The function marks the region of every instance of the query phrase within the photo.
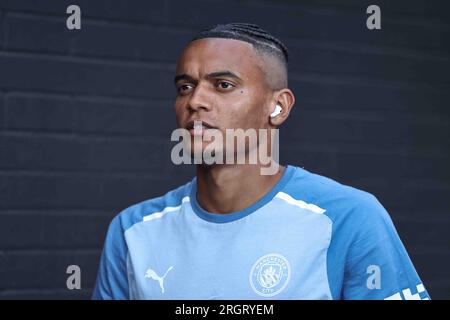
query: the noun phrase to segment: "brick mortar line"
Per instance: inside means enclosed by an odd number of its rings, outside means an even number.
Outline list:
[[[168,103],[173,104],[173,99],[157,99],[145,98],[147,99],[140,98],[113,96],[93,94],[87,94],[79,93],[73,94],[48,91],[16,90],[12,90],[8,91],[0,91],[0,93],[4,94],[4,97],[7,98],[11,96],[27,97],[36,98],[47,98],[49,97],[55,99],[67,99],[79,101],[113,103],[111,104],[128,103],[133,104],[137,107],[146,107],[146,105],[157,103]]]
[[[47,138],[59,140],[73,140],[89,142],[130,142],[129,140],[139,143],[159,144],[164,143],[171,143],[170,137],[141,134],[135,134],[107,133],[109,132],[101,133],[93,133],[78,131],[75,132],[71,131],[54,131],[32,130],[17,130],[5,128],[0,137],[10,137]],[[172,142],[176,143],[177,141]]]
[[[395,57],[406,57],[410,59],[422,60],[426,59],[432,61],[449,61],[449,52],[442,48],[428,47],[408,47],[404,45],[389,45],[354,42],[343,40],[322,40],[315,38],[311,38],[303,37],[299,38],[285,37],[282,39],[288,39],[298,43],[288,46],[291,47],[299,47],[300,51],[304,47],[311,49],[321,49],[332,50],[342,52],[347,52],[371,55],[389,55]],[[430,49],[435,50],[435,53],[429,53]]]
[[[159,102],[166,103],[171,102],[173,105],[173,99],[169,98],[151,98],[143,96],[129,96],[124,94],[118,95],[111,94],[109,95],[103,95],[99,94],[78,92],[62,91],[52,91],[48,89],[43,89],[39,91],[23,89],[21,88],[17,88],[9,90],[2,90],[5,98],[11,95],[19,95],[41,97],[51,96],[63,99],[95,101],[102,102],[106,102],[113,103],[117,101],[117,103],[126,102],[146,104],[151,104]]]
[[[78,290],[73,290],[57,288],[29,288],[25,287],[25,288],[12,289],[6,288],[8,289],[0,289],[0,297],[5,295],[12,294],[24,294],[31,293],[29,294],[38,293],[36,294],[43,293],[53,293],[51,292],[58,293],[67,292],[72,293],[76,293],[78,292],[84,294],[93,291],[93,288],[82,288]]]
[[[35,248],[31,249],[25,248],[4,249],[0,249],[0,253],[4,255],[13,254],[18,254],[31,255],[51,253],[58,254],[72,254],[89,253],[96,254],[102,251],[102,247],[92,247],[82,248],[76,247],[78,248]]]
[[[166,176],[158,175],[149,171],[155,171],[151,169],[133,172],[128,172],[124,171],[122,172],[115,170],[113,173],[109,171],[85,170],[47,170],[43,169],[39,170],[33,169],[28,170],[26,169],[13,169],[9,170],[5,169],[0,169],[0,176],[18,177],[20,176],[36,177],[43,176],[56,178],[59,177],[72,177],[75,175],[79,178],[86,176],[88,178],[98,177],[109,178],[130,178],[149,179],[159,181],[169,178]]]
[[[59,216],[57,217],[66,216],[76,216],[95,217],[95,218],[107,216],[107,215],[111,214],[111,210],[102,209],[100,210],[82,209],[74,208],[69,210],[47,209],[0,209],[0,216],[13,216],[32,215],[36,215],[46,217]]]
[[[91,64],[105,66],[125,67],[146,68],[150,70],[167,71],[172,71],[175,67],[175,63],[164,63],[160,61],[152,63],[144,61],[124,59],[105,59],[100,57],[84,56],[77,56],[55,53],[47,53],[29,50],[30,51],[23,50],[9,49],[7,50],[0,51],[0,57],[12,58],[34,58],[40,60],[48,60],[54,62],[68,62],[86,64]]]
[[[194,32],[199,31],[194,27],[190,28],[189,26],[185,27],[179,27],[168,24],[162,24],[158,22],[152,23],[144,23],[141,21],[136,21],[135,23],[131,20],[112,19],[98,18],[94,18],[91,16],[86,17],[83,13],[83,7],[82,10],[82,14],[81,18],[83,24],[83,21],[100,26],[113,26],[146,29],[150,31],[165,31],[176,34],[189,36]],[[45,13],[45,14],[28,11],[7,10],[9,11],[5,11],[5,16],[29,18],[33,18],[37,20],[41,18],[56,22],[61,22],[61,19],[66,19],[67,15],[61,15]]]
[[[300,72],[290,73],[289,76],[290,80],[314,83],[320,83],[323,85],[330,84],[341,84],[350,85],[355,87],[362,86],[380,87],[385,88],[399,89],[413,91],[419,89],[424,89],[433,92],[440,92],[445,89],[448,90],[450,87],[450,82],[447,83],[443,82],[436,82],[432,83],[428,81],[424,82],[407,80],[409,81],[404,81],[396,79],[386,79],[374,77],[348,74],[341,74],[343,73],[335,74],[330,76],[328,73],[314,71],[316,72]]]

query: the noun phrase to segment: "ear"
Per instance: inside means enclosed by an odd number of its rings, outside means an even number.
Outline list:
[[[274,98],[275,104],[272,105],[268,115],[270,124],[273,126],[278,126],[282,124],[288,117],[291,110],[295,103],[295,97],[293,93],[290,89],[284,88],[274,93]],[[282,109],[278,115],[274,117],[270,117],[270,115],[275,109],[277,103]]]

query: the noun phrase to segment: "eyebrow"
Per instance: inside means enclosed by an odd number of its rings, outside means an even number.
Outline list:
[[[221,71],[210,73],[206,75],[206,78],[210,78],[227,77],[233,78],[237,80],[242,81],[242,79],[234,73],[230,71],[226,70],[225,71]],[[183,80],[187,80],[195,83],[196,81],[193,77],[187,74],[180,74],[175,76],[174,81],[175,85],[178,81]]]

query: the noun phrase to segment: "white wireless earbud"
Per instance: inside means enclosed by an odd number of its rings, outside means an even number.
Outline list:
[[[270,114],[270,117],[273,117],[271,118],[275,117],[280,114],[282,110],[281,106],[277,104],[275,107],[274,111],[272,111],[274,112]]]

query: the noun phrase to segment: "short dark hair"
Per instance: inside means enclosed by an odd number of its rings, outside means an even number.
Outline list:
[[[249,23],[229,23],[227,24],[218,24],[201,31],[193,37],[190,41],[207,38],[220,38],[240,40],[252,44],[256,51],[267,55],[274,56],[281,64],[283,69],[283,82],[281,86],[287,85],[287,74],[288,50],[286,46],[278,39],[257,25]]]
[[[223,38],[239,40],[249,42],[259,50],[276,55],[283,59],[286,64],[288,61],[288,51],[286,46],[278,39],[257,25],[248,23],[230,23],[226,24],[219,24],[205,30],[201,31],[190,40],[192,41],[205,38]]]

